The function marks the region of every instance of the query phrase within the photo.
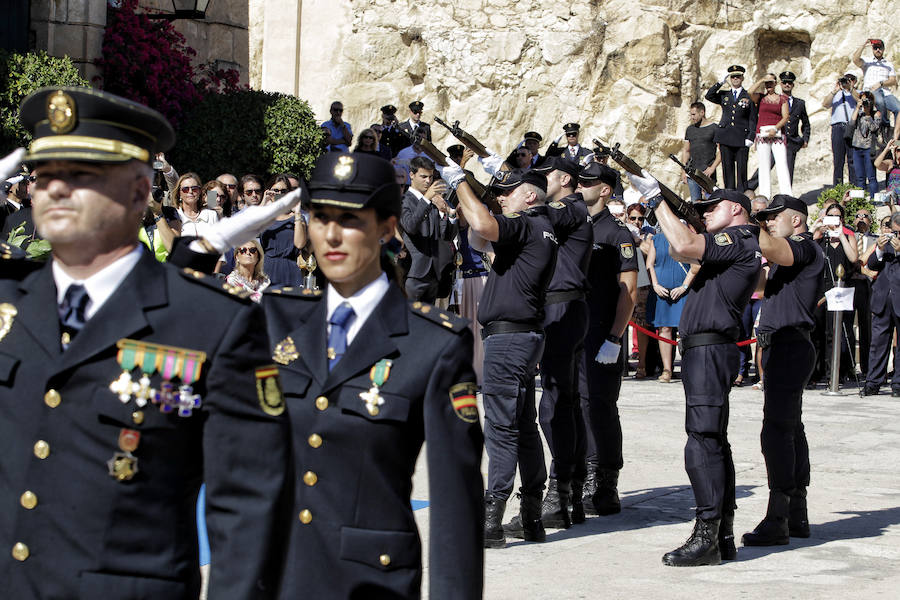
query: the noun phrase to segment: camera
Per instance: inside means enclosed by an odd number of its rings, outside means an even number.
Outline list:
[[[839,85],[846,87],[850,85],[850,80],[846,77],[841,77],[838,81]]]
[[[870,101],[866,98],[864,98],[861,103],[863,107],[869,108],[871,105]]]

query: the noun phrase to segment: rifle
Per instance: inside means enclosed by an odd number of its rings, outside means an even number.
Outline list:
[[[455,138],[481,158],[487,158],[490,154],[483,144],[482,144],[470,134],[462,130],[459,126],[458,120],[451,126],[439,118],[435,116],[434,121],[446,128]]]
[[[685,166],[675,155],[670,153],[669,158],[675,162],[684,171],[686,175],[696,183],[708,194],[712,193],[715,188],[715,185],[711,178],[701,171],[693,167]]]
[[[441,166],[448,166],[447,156],[441,151],[430,141],[421,134],[414,137],[401,129],[401,133],[407,137],[411,143],[419,145],[423,151],[432,161]],[[483,199],[487,190],[472,174],[466,172],[466,181],[479,199]]]
[[[662,196],[673,212],[692,226],[698,232],[705,232],[705,224],[696,210],[690,203],[686,202],[677,194],[661,182],[657,182]],[[628,172],[639,177],[643,177],[643,169],[632,159],[621,151],[617,142],[611,149],[598,140],[594,138],[593,143],[603,151],[607,151],[612,159]]]

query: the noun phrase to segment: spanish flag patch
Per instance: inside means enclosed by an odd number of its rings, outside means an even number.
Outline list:
[[[456,415],[462,420],[468,423],[474,423],[478,422],[478,413],[476,397],[477,391],[477,387],[475,383],[471,382],[464,382],[452,386],[449,390],[450,401]]]
[[[256,384],[260,406],[265,413],[272,416],[276,416],[281,415],[284,411],[285,405],[279,378],[278,368],[274,365],[263,367],[255,369]]]

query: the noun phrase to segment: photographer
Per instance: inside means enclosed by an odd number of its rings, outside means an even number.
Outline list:
[[[897,85],[896,74],[893,65],[888,61],[884,59],[884,42],[879,39],[869,39],[853,54],[852,61],[855,65],[863,70],[863,89],[873,93],[875,108],[881,115],[881,120],[886,126],[890,125],[888,111],[896,116],[900,110],[900,103],[888,88]],[[861,56],[866,46],[871,46],[873,55],[872,60],[864,60]]]
[[[823,249],[825,256],[825,267],[818,297],[822,297],[825,292],[835,287],[838,266],[843,265],[846,281],[854,270],[858,257],[858,253],[855,234],[844,226],[844,208],[835,202],[822,208],[824,215],[812,224],[813,238]],[[823,302],[816,307],[815,318],[816,325],[813,334],[813,341],[817,349],[817,365],[810,382],[811,386],[821,379],[829,380],[830,375],[830,359],[832,351],[833,312],[827,311],[825,303]],[[855,346],[855,339],[853,335],[853,311],[846,311],[842,313],[843,324],[842,331],[840,367],[842,378],[848,378],[852,372],[850,348]]]
[[[859,97],[855,89],[857,79],[855,75],[848,73],[842,77],[834,84],[833,88],[826,96],[823,102],[823,107],[831,110],[831,143],[834,163],[833,172],[833,185],[843,184],[843,168],[846,160],[848,174],[848,181],[855,181],[855,176],[851,153],[845,138],[845,131],[851,119],[851,115],[856,108]]]
[[[878,190],[875,169],[871,157],[871,150],[876,141],[876,135],[880,127],[878,122],[880,115],[875,109],[874,97],[871,92],[862,92],[860,102],[854,110],[849,126],[853,131],[851,147],[856,178],[855,183],[859,188],[867,189],[872,197]]]
[[[888,141],[884,149],[874,161],[875,168],[887,173],[886,189],[891,195],[891,201],[892,205],[896,205],[900,194],[900,147],[896,138]]]
[[[154,185],[148,198],[148,205],[144,212],[138,238],[152,253],[158,262],[165,262],[172,248],[173,239],[181,235],[181,228],[182,222],[176,210],[170,206],[162,205],[166,190]]]

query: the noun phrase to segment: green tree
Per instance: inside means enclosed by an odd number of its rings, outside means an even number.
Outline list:
[[[89,86],[88,82],[80,74],[69,57],[53,57],[42,51],[22,54],[0,50],[0,155],[4,155],[17,147],[25,147],[31,142],[31,137],[21,125],[19,119],[19,106],[24,98],[39,88],[49,86]]]

